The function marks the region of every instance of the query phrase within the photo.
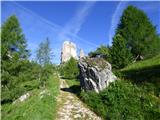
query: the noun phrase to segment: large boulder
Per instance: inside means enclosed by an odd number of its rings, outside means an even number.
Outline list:
[[[110,64],[102,58],[92,58],[84,57],[86,58],[81,58],[79,62],[80,74],[80,80],[81,88],[85,90],[85,91],[88,90],[93,90],[98,93],[102,90],[106,88],[109,84],[110,83],[116,80],[118,78],[112,73],[111,68],[111,64]]]

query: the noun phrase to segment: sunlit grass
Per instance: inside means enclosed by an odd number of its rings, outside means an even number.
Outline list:
[[[66,79],[66,81],[69,86],[70,87],[76,85],[80,85],[80,81],[77,79],[70,79],[72,80]]]
[[[132,70],[139,69],[140,69],[152,66],[159,65],[160,65],[160,55],[158,55],[150,59],[139,61],[135,63],[129,65],[120,71]]]
[[[45,93],[42,98],[41,96],[43,96],[39,94],[43,91],[45,90],[43,89],[35,89],[31,91],[31,97],[29,98],[25,101],[20,103],[21,102],[18,102],[14,104],[9,104],[2,106],[2,119],[5,120],[52,120],[55,118],[56,108],[56,97],[59,91],[59,79],[57,75],[52,75],[48,81],[47,80],[47,85],[45,89],[46,92],[47,90],[46,95]]]

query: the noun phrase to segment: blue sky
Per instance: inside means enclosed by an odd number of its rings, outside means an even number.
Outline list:
[[[69,40],[77,44],[78,52],[82,48],[86,54],[91,51],[96,49],[99,45],[103,44],[107,45],[111,45],[113,35],[119,21],[119,19],[124,9],[129,5],[133,5],[144,11],[150,19],[153,25],[157,26],[157,32],[160,33],[160,2],[127,2],[125,1],[121,2],[117,1],[111,2],[70,2],[55,2],[51,1],[45,2],[37,2],[30,1],[26,2],[2,2],[1,6],[2,10],[2,23],[11,15],[15,14],[18,18],[26,38],[28,44],[28,48],[32,51],[32,55],[30,59],[35,59],[35,52],[40,42],[44,40],[48,37],[51,43],[51,47],[54,54],[53,60],[52,58],[53,63],[59,63],[60,59],[61,47],[64,40]]]

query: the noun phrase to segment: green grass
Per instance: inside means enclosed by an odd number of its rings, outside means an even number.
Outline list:
[[[136,85],[131,83],[131,82],[123,80],[119,80],[115,82],[111,84],[110,84],[108,88],[98,94],[94,92],[81,92],[80,98],[96,113],[100,116],[106,120],[158,120],[160,117],[160,109],[159,111],[160,100],[159,98],[154,96],[151,94],[149,94],[141,88]]]
[[[151,92],[155,94],[153,95],[160,96],[159,89],[160,91],[160,55],[157,56],[147,60],[140,61],[130,65],[123,69],[115,73],[117,73],[121,75],[117,77],[120,77],[122,79],[126,79],[131,81],[133,84],[137,84],[140,88],[141,87],[148,92]]]
[[[160,55],[158,55],[150,59],[140,61],[127,66],[128,67],[123,68],[121,71],[137,70],[138,69],[147,68],[147,67],[160,65]]]
[[[76,79],[69,79],[71,80],[67,79],[66,80],[66,81],[69,86],[70,87],[76,85],[80,85],[80,81]]]
[[[69,85],[69,89],[70,89],[72,93],[77,94],[79,94],[81,90],[80,85],[80,81],[79,80],[75,78],[76,79],[65,79],[68,85]]]
[[[123,69],[114,72],[118,76],[119,80],[109,85],[110,86],[98,94],[94,92],[81,92],[80,97],[89,107],[99,115],[105,119],[110,120],[158,120],[160,117],[160,108],[159,110],[160,104],[160,55],[150,59],[137,62],[130,65]]]
[[[56,96],[58,95],[59,89],[59,79],[57,75],[52,75],[48,81],[45,89],[47,92],[47,94],[44,94],[43,98],[40,98],[40,92],[44,91],[41,89],[35,89],[31,91],[31,97],[29,98],[25,101],[20,103],[21,102],[18,102],[14,104],[6,104],[2,106],[2,119],[5,120],[52,120],[55,118],[56,108]]]

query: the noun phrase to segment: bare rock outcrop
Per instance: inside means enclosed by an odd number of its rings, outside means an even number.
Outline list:
[[[81,58],[85,57],[84,51],[81,49],[80,50],[79,58]]]
[[[29,92],[19,97],[17,100],[13,101],[13,104],[15,104],[19,102],[22,102],[29,98],[31,96],[31,92],[30,94]]]
[[[111,68],[111,64],[110,64],[107,62],[102,58],[90,58],[87,57],[80,59],[79,63],[80,73],[80,80],[81,88],[85,90],[85,91],[88,90],[93,90],[98,93],[102,90],[106,88],[109,84],[110,83],[116,80],[118,78],[112,73]]]
[[[72,57],[76,59],[78,59],[77,55],[77,51],[76,44],[75,44],[72,42],[68,41],[64,41],[62,48],[61,57],[61,63],[65,63],[66,62]]]

